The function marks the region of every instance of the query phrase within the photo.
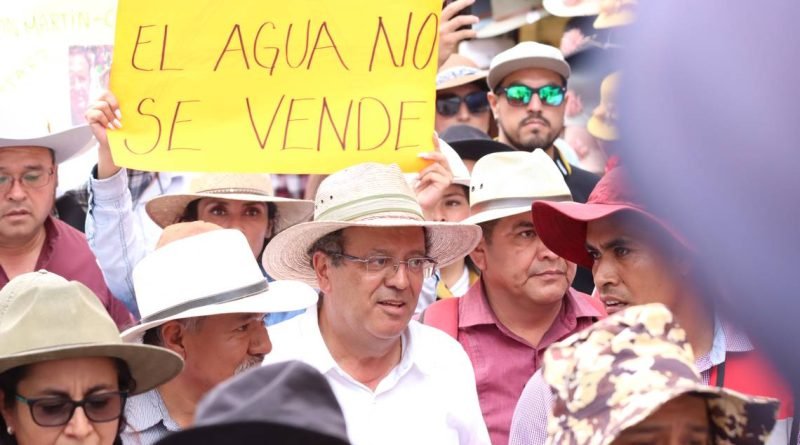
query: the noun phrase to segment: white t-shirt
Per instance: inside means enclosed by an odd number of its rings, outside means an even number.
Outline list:
[[[325,375],[342,407],[350,440],[353,445],[457,445],[489,445],[490,439],[480,409],[472,365],[459,343],[441,331],[412,321],[402,336],[402,354],[400,363],[380,382],[374,391],[354,379],[338,366],[328,350],[319,330],[316,306],[311,306],[303,314],[269,328],[273,349],[265,358],[264,364],[295,360],[305,361]]]

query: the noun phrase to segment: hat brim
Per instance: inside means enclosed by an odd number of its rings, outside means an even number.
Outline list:
[[[426,254],[436,261],[439,267],[443,267],[469,254],[477,245],[481,238],[481,230],[478,226],[459,223],[445,223],[415,220],[402,218],[378,218],[369,220],[344,222],[336,221],[315,221],[298,224],[284,231],[271,240],[267,246],[262,257],[262,263],[267,273],[276,278],[301,281],[314,287],[318,286],[315,272],[312,267],[307,251],[318,239],[337,230],[354,227],[371,228],[394,228],[417,227],[426,229],[429,240],[429,250]]]
[[[654,413],[666,403],[684,395],[695,395],[709,399],[705,402],[709,405],[709,412],[713,412],[710,404],[715,403],[738,405],[744,404],[748,423],[757,422],[768,432],[774,428],[779,401],[763,397],[750,396],[725,388],[708,386],[698,383],[693,385],[675,387],[665,390],[663,400],[659,403],[654,403],[642,410],[631,410],[631,415],[619,419],[616,427],[606,433],[607,443],[611,443],[621,432],[642,422]],[[733,445],[743,445],[755,443],[752,437],[743,437],[741,430],[737,430],[734,422],[727,422],[723,425],[714,422],[712,417],[710,420],[712,435],[719,430],[726,430],[725,437],[713,437],[711,443],[729,443]],[[759,431],[763,428],[754,428]]]
[[[589,119],[586,125],[588,132],[594,137],[606,141],[616,141],[618,138],[618,134],[617,129],[592,115]]]
[[[287,425],[281,425],[269,422],[242,421],[220,424],[195,426],[191,428],[173,433],[158,441],[156,445],[171,445],[220,444],[259,445],[265,443],[278,443],[286,445],[349,445],[349,442],[342,439],[313,431],[306,430]],[[309,426],[313,425],[313,421]]]
[[[67,130],[51,134],[41,137],[25,139],[0,138],[0,149],[12,147],[41,147],[50,149],[53,151],[56,164],[59,164],[76,156],[89,148],[93,139],[93,135],[88,125],[82,125]]]
[[[474,74],[461,77],[454,78],[442,83],[435,88],[437,92],[448,89],[463,85],[469,84],[474,82],[478,82],[483,89],[485,86],[485,82],[479,82],[487,77],[487,71],[482,71]]]
[[[147,345],[119,343],[106,343],[104,344],[84,344],[36,350],[28,353],[18,354],[0,359],[0,373],[16,367],[52,360],[89,357],[105,357],[122,359],[128,366],[132,376],[136,383],[136,389],[130,393],[134,395],[148,391],[168,381],[180,373],[183,368],[183,359],[173,352],[163,348]]]
[[[163,195],[152,199],[146,205],[146,210],[151,219],[159,226],[163,228],[177,222],[183,214],[187,206],[193,201],[204,198],[221,199],[249,202],[270,202],[276,204],[278,216],[274,223],[273,234],[276,234],[290,226],[310,219],[313,213],[313,202],[311,201],[255,194],[235,193],[226,194],[220,193],[188,193],[190,194]]]
[[[493,153],[515,151],[512,147],[497,141],[489,139],[474,139],[470,140],[461,140],[448,143],[456,152],[462,160],[472,160],[476,161],[485,155]]]
[[[519,28],[525,25],[533,24],[541,19],[546,15],[540,10],[531,10],[519,13],[506,18],[500,19],[489,18],[485,23],[479,23],[476,29],[476,38],[481,39],[495,37],[509,32]]]
[[[582,2],[574,6],[570,6],[565,4],[564,0],[543,0],[543,6],[547,12],[555,16],[562,17],[575,17],[597,15],[600,10],[600,2],[591,0]]]
[[[532,206],[532,217],[537,234],[546,246],[557,255],[568,260],[591,270],[593,265],[593,260],[586,250],[585,245],[588,222],[595,221],[619,212],[634,212],[645,217],[661,228],[674,239],[691,250],[689,244],[673,230],[652,214],[635,207],[627,205],[597,204],[586,203],[535,201]]]
[[[599,14],[592,26],[596,29],[603,29],[624,26],[631,24],[635,21],[635,13],[624,11],[610,14]]]
[[[507,76],[516,71],[531,68],[537,68],[549,70],[558,73],[566,79],[570,77],[571,71],[569,66],[566,61],[545,57],[533,56],[509,60],[499,64],[491,69],[487,78],[487,83],[491,91],[495,91],[500,84]]]
[[[462,221],[463,223],[474,224],[478,224],[511,216],[530,212],[530,206],[520,206],[518,207],[514,207],[495,209],[488,210],[474,214]]]
[[[121,334],[124,340],[130,342],[138,342],[147,330],[156,327],[173,320],[224,314],[245,313],[265,313],[284,312],[304,309],[316,303],[318,297],[316,292],[304,284],[290,281],[274,281],[269,283],[268,290],[243,298],[223,303],[207,305],[187,310],[168,317],[138,324],[126,330]]]

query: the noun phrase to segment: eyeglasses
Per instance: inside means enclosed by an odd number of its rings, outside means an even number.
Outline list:
[[[64,397],[49,397],[34,399],[28,399],[17,394],[16,399],[28,405],[32,418],[37,425],[45,427],[52,427],[65,425],[69,422],[77,407],[82,407],[87,418],[93,422],[108,422],[120,418],[123,413],[127,392],[111,392],[99,393],[86,396],[83,400],[77,401]]]
[[[437,96],[436,101],[436,109],[437,113],[448,117],[456,115],[459,111],[462,101],[464,102],[468,110],[472,114],[479,114],[487,111],[489,107],[486,91],[475,91],[462,97],[454,94],[449,94]]]
[[[50,181],[50,179],[54,173],[54,169],[50,168],[48,171],[38,170],[32,170],[25,173],[18,177],[6,174],[0,174],[0,192],[6,192],[12,188],[14,181],[18,181],[24,188],[37,189],[46,186]]]
[[[416,274],[421,272],[424,278],[430,278],[436,265],[436,261],[430,258],[422,257],[411,258],[404,261],[397,260],[389,256],[371,256],[364,258],[354,256],[342,253],[329,253],[329,255],[343,258],[351,261],[363,263],[369,273],[385,273],[391,268],[393,273],[397,272],[401,264],[405,264],[408,271]]]
[[[523,107],[528,105],[532,99],[534,94],[537,94],[542,103],[551,106],[560,106],[564,100],[566,91],[565,87],[557,85],[546,85],[539,88],[532,88],[525,85],[512,85],[498,90],[498,94],[505,94],[510,105],[519,107]]]

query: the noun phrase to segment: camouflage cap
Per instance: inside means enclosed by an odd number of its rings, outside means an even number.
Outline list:
[[[704,397],[708,406],[712,444],[764,444],[774,426],[778,402],[772,399],[746,396],[731,390],[704,385],[694,366],[694,356],[684,330],[677,325],[668,309],[660,303],[632,307],[597,323],[589,328],[549,347],[544,356],[543,377],[552,388],[555,396],[554,407],[548,418],[548,444],[571,445],[608,445],[625,429],[640,423],[666,403],[684,394],[696,394]]]

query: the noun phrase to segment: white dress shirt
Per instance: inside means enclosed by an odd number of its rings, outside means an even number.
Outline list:
[[[354,379],[338,366],[328,350],[319,329],[316,307],[312,306],[303,314],[268,329],[274,350],[266,356],[264,364],[293,360],[305,361],[325,375],[342,407],[352,445],[410,445],[446,445],[453,444],[468,445],[489,444],[490,440],[480,409],[473,370],[467,355],[456,341],[441,331],[412,321],[402,335],[402,352],[400,362],[378,385],[374,391]]]

